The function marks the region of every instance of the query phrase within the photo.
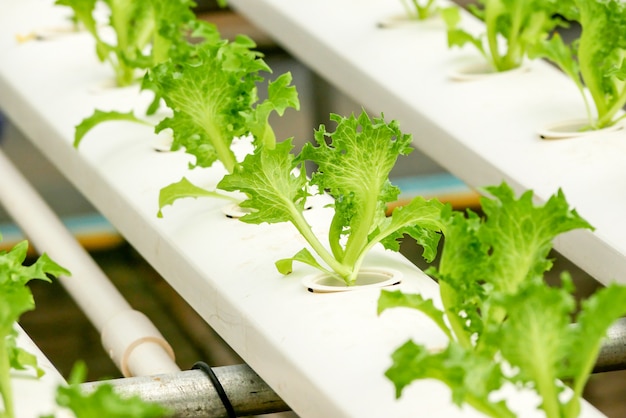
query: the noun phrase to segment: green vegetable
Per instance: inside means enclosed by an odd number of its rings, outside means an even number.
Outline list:
[[[98,418],[102,417],[113,418],[158,418],[171,415],[168,409],[158,404],[144,401],[139,396],[123,397],[116,393],[113,385],[105,383],[99,384],[93,392],[86,394],[80,386],[85,379],[87,371],[84,362],[79,362],[73,368],[67,386],[58,386],[56,400],[58,405],[67,408],[72,411],[77,418]],[[54,418],[50,415],[42,418]]]
[[[475,15],[484,21],[486,33],[476,36],[460,28],[461,17],[458,7],[450,7],[442,10],[442,15],[448,27],[448,47],[461,47],[468,43],[473,44],[496,71],[506,71],[519,67],[527,55],[528,49],[538,42],[546,38],[551,30],[564,23],[558,13],[562,7],[558,0],[478,0],[483,8],[473,7],[469,8]]]
[[[195,3],[189,0],[148,0],[142,1],[102,0],[109,10],[108,28],[114,29],[115,37],[114,43],[106,41],[101,27],[94,16],[98,0],[57,0],[55,4],[69,7],[73,10],[75,19],[83,25],[96,41],[96,52],[100,61],[109,63],[115,71],[115,79],[118,86],[128,86],[136,80],[135,70],[147,68],[168,58],[170,50],[187,28],[187,24],[195,18],[191,8]]]
[[[597,357],[602,339],[612,322],[626,313],[626,287],[613,285],[601,290],[584,302],[577,316],[571,280],[568,275],[562,275],[563,287],[549,287],[543,280],[543,274],[551,268],[552,262],[547,257],[554,239],[558,234],[579,228],[592,228],[589,224],[570,208],[561,192],[553,196],[542,206],[533,206],[532,192],[526,192],[518,200],[506,184],[485,189],[494,197],[481,199],[484,219],[470,211],[466,214],[450,211],[445,215],[444,242],[439,268],[427,270],[439,281],[443,311],[439,310],[420,296],[383,291],[379,300],[378,313],[394,307],[414,308],[426,314],[451,340],[445,350],[434,353],[410,341],[393,353],[393,364],[386,374],[395,384],[398,397],[406,386],[417,379],[434,378],[446,383],[451,389],[454,402],[459,405],[466,403],[491,417],[511,417],[515,416],[504,402],[492,403],[488,396],[508,382],[536,390],[541,399],[540,407],[548,418],[571,418],[579,415],[582,392]],[[573,396],[562,396],[565,389],[570,390]],[[571,389],[567,389],[562,380],[570,385]]]
[[[267,99],[259,103],[256,86],[265,79],[259,73],[264,72],[272,73],[259,52],[254,50],[255,44],[250,38],[240,34],[231,42],[222,38],[214,25],[195,20],[186,23],[195,42],[175,41],[168,60],[156,65],[149,70],[143,80],[142,88],[152,90],[155,94],[155,100],[149,109],[154,109],[162,99],[172,111],[173,115],[162,120],[155,127],[156,134],[167,128],[172,130],[174,139],[171,150],[183,149],[195,157],[195,162],[189,167],[208,167],[219,160],[229,173],[239,164],[230,146],[234,138],[252,135],[255,145],[273,149],[277,140],[269,120],[274,111],[281,117],[288,108],[300,109],[296,87],[290,85],[292,78],[290,73],[283,74],[267,83]],[[101,122],[124,120],[148,124],[132,112],[105,111],[95,110],[93,114],[76,126],[74,146],[78,147],[86,134]],[[225,197],[213,191],[204,190],[185,179],[167,186],[161,191],[158,216],[162,216],[161,209],[180,198],[210,196]],[[167,39],[177,39],[173,35]]]
[[[154,55],[158,49],[162,51],[160,60],[154,60],[159,63],[167,59],[177,62],[183,62],[191,59],[197,46],[193,45],[187,37],[180,33],[183,29],[173,23],[163,20],[159,36],[160,42],[155,38]],[[92,115],[84,119],[76,126],[73,145],[77,148],[87,133],[102,123],[114,121],[128,121],[153,126],[154,124],[137,116],[133,112],[105,111],[95,109]],[[189,33],[189,38],[196,44],[203,42],[221,42],[221,37],[215,25],[203,21],[189,20],[184,23],[184,27]],[[149,77],[144,77],[142,81],[141,90],[151,90],[154,94],[153,100],[146,110],[146,115],[153,115],[161,104],[161,92],[158,85],[153,82]],[[152,0],[155,8],[159,8],[163,14],[168,9],[167,5],[181,5],[181,3],[165,1],[164,5],[160,4],[161,0]],[[170,52],[165,56],[166,49]],[[162,47],[157,48],[158,44]]]
[[[179,182],[173,183],[161,189],[159,196],[159,210],[157,214],[159,218],[163,216],[162,212],[162,208],[173,203],[177,200],[183,198],[192,198],[211,197],[223,199],[229,199],[236,203],[237,200],[221,193],[208,190],[193,184],[186,178],[182,178]]]
[[[129,121],[149,125],[149,123],[137,117],[131,112],[122,112],[112,111],[106,112],[96,109],[92,115],[84,119],[75,128],[75,133],[73,145],[74,147],[78,147],[86,134],[96,126],[104,122],[111,121]]]
[[[173,116],[165,119],[157,125],[156,132],[171,127],[174,136],[173,151],[182,147],[196,159],[190,167],[208,167],[219,160],[228,172],[232,173],[239,164],[231,148],[233,138],[252,135],[255,145],[270,149],[276,146],[275,134],[269,122],[270,115],[274,112],[282,116],[287,108],[300,109],[296,88],[290,85],[292,78],[290,73],[283,74],[267,84],[267,99],[260,103],[257,94],[257,84],[263,80],[259,72],[272,72],[258,52],[253,50],[255,43],[246,36],[240,35],[232,42],[221,40],[198,44],[185,61],[170,61],[157,66],[149,71],[146,80],[155,87],[173,112]],[[198,197],[205,194],[186,180],[172,184],[161,190],[159,216],[164,205],[171,204],[178,198]],[[215,195],[212,190],[205,193]]]
[[[410,153],[411,137],[400,132],[396,122],[385,123],[382,117],[371,120],[364,111],[357,117],[343,118],[337,115],[330,116],[337,124],[335,132],[327,132],[323,124],[315,134],[316,146],[307,143],[298,157],[293,156],[291,139],[280,143],[273,148],[261,145],[218,184],[218,188],[229,191],[239,190],[249,197],[239,205],[252,211],[240,220],[251,223],[268,223],[291,222],[308,242],[320,261],[306,247],[291,258],[278,261],[276,265],[283,274],[291,273],[293,260],[306,263],[344,281],[348,285],[354,284],[365,255],[376,243],[382,243],[386,248],[397,250],[399,239],[405,234],[410,235],[425,247],[424,256],[428,259],[434,258],[439,237],[441,203],[417,198],[404,207],[396,209],[390,218],[385,216],[386,204],[396,199],[399,190],[388,181],[388,176],[398,157]],[[334,199],[334,214],[329,229],[329,250],[318,239],[304,217],[305,201],[313,189],[328,192]],[[302,167],[306,160],[318,166],[309,182]]]
[[[36,370],[39,377],[44,373],[37,366],[36,357],[17,347],[16,342],[17,333],[14,327],[21,315],[26,312],[34,309],[35,305],[31,291],[26,285],[30,280],[35,279],[50,281],[48,275],[68,275],[69,272],[54,262],[45,254],[41,255],[31,266],[23,266],[27,254],[28,244],[25,240],[16,245],[9,251],[0,251],[0,392],[5,410],[0,410],[0,418],[11,418],[15,416],[10,378],[10,369],[24,370],[30,367]]]
[[[423,20],[427,19],[432,16],[436,9],[435,0],[427,0],[424,2],[417,0],[401,0],[406,12],[407,16],[413,19],[419,20]]]
[[[291,75],[286,72],[268,86],[268,99],[255,107],[257,100],[257,83],[263,80],[259,72],[272,72],[254,48],[256,44],[249,38],[240,34],[232,43],[226,40],[200,43],[185,61],[169,61],[150,69],[147,78],[152,85],[156,86],[166,103],[173,111],[173,116],[165,119],[157,125],[157,132],[170,127],[174,133],[173,150],[182,147],[196,158],[195,166],[208,167],[218,160],[222,163],[228,172],[232,172],[237,162],[230,148],[233,139],[252,133],[257,141],[271,147],[276,140],[267,119],[272,110],[282,115],[287,107],[298,108],[297,94],[294,87],[290,87]]]
[[[575,12],[571,16],[580,22],[582,29],[580,37],[570,45],[566,45],[558,34],[536,45],[532,52],[535,57],[544,57],[558,65],[574,82],[581,93],[586,106],[589,122],[587,129],[598,129],[611,126],[624,116],[617,116],[626,103],[626,64],[624,60],[626,53],[626,36],[619,36],[626,28],[626,5],[618,0],[572,0]],[[594,118],[585,90],[586,86],[595,106],[596,114]]]

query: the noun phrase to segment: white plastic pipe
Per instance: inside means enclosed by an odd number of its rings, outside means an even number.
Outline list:
[[[124,376],[140,376],[175,372],[180,370],[174,360],[173,350],[157,329],[144,314],[134,310],[121,295],[94,261],[2,151],[0,151],[0,200],[8,213],[20,227],[31,243],[38,251],[45,252],[55,261],[71,272],[71,277],[59,277],[58,279],[100,333],[104,347]]]

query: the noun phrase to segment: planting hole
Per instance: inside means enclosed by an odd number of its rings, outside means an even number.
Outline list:
[[[611,126],[596,130],[584,129],[589,125],[589,121],[586,119],[575,119],[557,122],[548,125],[542,129],[540,129],[538,133],[541,138],[546,140],[553,139],[563,139],[572,138],[591,135],[600,132],[612,132],[620,130],[624,127],[622,123],[616,123]]]
[[[480,62],[475,62],[460,67],[450,72],[449,76],[452,80],[459,81],[473,81],[493,77],[527,72],[530,68],[527,63],[522,63],[519,67],[504,71],[497,72],[487,61],[482,61]]]
[[[350,286],[340,279],[324,273],[313,274],[305,277],[302,282],[309,292],[316,293],[327,293],[349,291],[367,288],[377,288],[395,285],[401,283],[402,274],[392,269],[384,268],[363,268],[359,273],[355,284]]]
[[[243,216],[251,212],[251,210],[246,208],[241,208],[237,203],[233,203],[222,207],[222,211],[228,218],[235,219],[241,218]]]

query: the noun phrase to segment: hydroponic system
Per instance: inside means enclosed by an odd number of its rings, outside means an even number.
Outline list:
[[[134,2],[58,0],[6,0],[0,7],[0,109],[246,363],[240,367],[211,369],[201,362],[192,371],[180,371],[171,347],[145,315],[132,309],[21,175],[9,159],[0,154],[0,201],[41,255],[33,266],[23,266],[27,242],[0,254],[0,324],[4,340],[0,350],[0,417],[102,416],[104,403],[87,406],[115,386],[121,408],[104,416],[242,416],[289,410],[300,417],[604,417],[581,396],[591,373],[625,354],[614,352],[626,310],[626,234],[621,191],[626,178],[623,114],[626,72],[622,58],[626,45],[600,30],[626,20],[626,8],[620,2],[603,0],[479,2],[474,15],[452,3],[369,0],[230,0],[227,5],[267,33],[281,47],[364,108],[352,115],[332,114],[327,125],[311,127],[308,144],[296,151],[292,138],[280,138],[271,122],[300,107],[297,87],[290,73],[274,73],[248,36],[224,39],[213,25],[195,18],[188,0]],[[62,377],[17,324],[21,313],[36,308],[25,285],[30,279],[60,280],[102,336],[103,346],[125,377],[108,383],[84,382],[84,369]],[[390,170],[415,147],[481,194],[480,211],[463,211],[422,195],[396,206],[400,191],[389,179]],[[547,286],[543,279],[553,247],[605,286],[579,306],[573,298],[570,278],[563,274],[561,287]],[[424,272],[397,251],[402,240],[416,240],[430,268]],[[566,44],[554,31],[575,23],[583,27],[580,38]]]

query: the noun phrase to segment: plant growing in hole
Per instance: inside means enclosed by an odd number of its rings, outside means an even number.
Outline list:
[[[224,40],[199,44],[188,60],[181,62],[170,61],[159,65],[150,70],[146,78],[150,84],[156,87],[167,104],[173,111],[173,116],[166,118],[157,125],[156,132],[170,128],[174,134],[173,150],[181,148],[195,157],[195,163],[189,167],[209,167],[219,160],[228,173],[233,173],[239,164],[231,148],[232,139],[252,135],[254,146],[262,146],[267,149],[273,149],[276,145],[275,133],[269,121],[272,111],[282,116],[287,108],[299,109],[297,89],[291,85],[292,77],[288,71],[267,84],[267,99],[258,104],[257,84],[263,80],[259,73],[272,71],[261,58],[261,54],[253,50],[255,43],[246,36],[240,35],[232,42]],[[194,185],[184,177],[180,182],[163,187],[159,200],[159,216],[162,208],[181,198],[210,196],[225,197],[226,195]]]
[[[440,380],[451,388],[453,401],[459,406],[466,403],[489,416],[503,418],[516,416],[503,400],[495,402],[490,395],[508,383],[536,391],[540,398],[538,405],[549,418],[573,418],[579,415],[582,392],[591,372],[607,329],[616,319],[626,313],[626,286],[610,285],[583,302],[574,324],[571,320],[577,307],[572,295],[573,285],[567,273],[561,276],[563,287],[551,287],[544,282],[543,275],[553,264],[547,257],[556,235],[578,228],[592,229],[590,225],[568,206],[562,192],[553,196],[542,206],[533,206],[532,192],[526,192],[518,200],[506,184],[485,189],[494,197],[481,199],[484,220],[474,213],[449,212],[445,215],[444,242],[439,266],[428,270],[439,282],[443,310],[436,308],[432,300],[426,300],[417,294],[382,291],[378,305],[379,314],[390,308],[405,307],[416,309],[429,316],[450,339],[447,347],[434,351],[409,340],[392,354],[393,364],[385,374],[395,384],[397,397],[414,380],[432,378]]]
[[[115,392],[114,386],[109,383],[98,384],[93,392],[87,393],[79,385],[84,382],[87,372],[84,362],[79,362],[74,365],[68,380],[68,385],[60,385],[57,389],[56,401],[58,405],[63,407],[70,411],[78,418],[98,418],[102,417],[113,418],[157,418],[171,416],[170,410],[156,403],[147,402],[138,396],[124,397]],[[54,418],[54,415],[47,415],[40,418]]]
[[[575,83],[583,98],[586,107],[589,124],[583,129],[599,129],[613,125],[625,116],[619,114],[626,103],[626,63],[624,59],[626,55],[626,36],[620,36],[626,28],[626,5],[619,0],[571,0],[573,7],[572,18],[578,21],[582,28],[581,37],[567,46],[558,33],[536,45],[531,52],[533,56],[545,58],[553,62]],[[596,113],[594,117],[586,92],[590,94]]]
[[[27,254],[28,246],[27,241],[22,241],[8,251],[0,251],[0,388],[3,410],[0,409],[0,417],[7,418],[15,417],[10,373],[11,369],[21,370],[34,369],[39,377],[44,373],[38,368],[36,357],[17,346],[16,341],[17,333],[14,327],[21,315],[26,312],[34,309],[35,305],[32,294],[27,285],[29,281],[34,279],[50,281],[49,275],[69,275],[68,271],[53,261],[44,253],[30,266],[23,266]]]
[[[407,16],[412,19],[419,20],[424,20],[430,18],[434,14],[437,9],[435,0],[428,0],[424,1],[416,0],[401,0]]]
[[[190,0],[156,0],[134,1],[108,0],[57,0],[55,4],[70,7],[74,13],[74,19],[83,26],[95,39],[97,55],[100,61],[108,63],[114,69],[116,85],[127,86],[136,81],[136,70],[148,68],[167,59],[170,53],[173,42],[181,36],[195,16],[191,8],[196,4]],[[98,5],[104,5],[108,12],[108,23],[102,27],[96,17],[99,11]],[[114,38],[111,42],[106,40],[110,30],[113,31]]]
[[[155,128],[156,134],[169,128],[173,134],[172,150],[183,149],[196,159],[190,167],[210,167],[218,160],[228,172],[232,172],[238,163],[231,147],[234,138],[252,135],[254,144],[273,148],[277,140],[269,119],[273,111],[282,116],[288,108],[300,109],[296,87],[291,85],[292,77],[288,71],[267,83],[267,98],[259,104],[258,84],[263,81],[262,72],[272,73],[270,67],[263,61],[261,52],[255,51],[256,44],[246,35],[239,35],[232,42],[222,38],[214,26],[196,22],[194,34],[202,39],[198,43],[181,45],[183,53],[179,51],[167,61],[152,67],[145,76],[143,86],[156,92],[157,97],[161,98],[174,113],[160,121]],[[159,217],[162,208],[182,198],[212,197],[231,198],[226,195],[194,185],[188,179],[184,178],[163,188],[159,198]],[[146,120],[136,117],[133,112],[97,111],[76,126],[74,146],[78,147],[87,133],[101,122],[121,120],[150,124]]]
[[[424,246],[424,257],[430,261],[434,257],[439,238],[441,203],[435,200],[427,201],[418,196],[404,207],[396,208],[390,217],[386,217],[386,203],[396,200],[399,190],[389,182],[388,176],[398,157],[410,153],[411,136],[400,132],[397,122],[386,123],[382,117],[372,119],[363,111],[358,117],[352,116],[345,118],[331,114],[331,119],[337,123],[336,132],[327,132],[323,124],[315,133],[315,145],[308,143],[297,157],[292,152],[291,139],[279,143],[274,147],[260,146],[218,184],[218,188],[229,191],[242,191],[248,198],[239,205],[252,211],[239,219],[245,222],[257,224],[287,222],[292,223],[309,244],[318,259],[306,247],[290,258],[277,261],[276,266],[281,273],[286,274],[292,272],[294,260],[310,265],[350,285],[355,284],[359,270],[365,256],[371,248],[381,242],[387,249],[398,250],[398,240],[405,234],[410,235]],[[326,191],[334,198],[334,214],[329,229],[329,250],[316,235],[304,217],[305,201],[313,190]],[[303,165],[308,160],[318,166],[308,181]]]
[[[166,61],[185,62],[192,59],[200,43],[216,43],[222,41],[221,36],[216,26],[207,22],[192,19],[187,20],[174,30],[170,24],[171,31],[167,31],[168,37],[169,55],[153,65]],[[92,115],[83,119],[75,128],[73,147],[78,148],[85,136],[93,129],[102,123],[116,121],[125,121],[154,126],[154,123],[136,115],[133,111],[126,112],[113,110],[109,111],[103,111],[99,109],[95,109]],[[151,90],[154,94],[154,98],[146,110],[146,115],[153,115],[161,105],[162,100],[160,88],[149,80],[146,73],[143,78],[141,85],[141,90]]]
[[[479,0],[480,8],[475,5],[470,5],[469,10],[485,23],[485,34],[473,35],[460,27],[461,18],[460,9],[455,6],[442,9],[442,16],[448,28],[448,47],[461,47],[468,43],[474,46],[483,56],[495,71],[501,72],[517,68],[521,65],[531,46],[547,37],[551,30],[564,23],[559,14],[562,8],[558,0]]]

